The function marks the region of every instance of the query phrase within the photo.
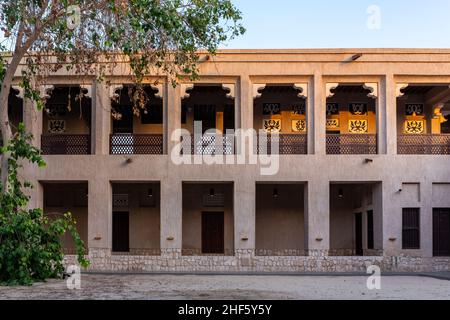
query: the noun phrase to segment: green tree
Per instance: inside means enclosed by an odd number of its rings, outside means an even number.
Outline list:
[[[9,181],[8,188],[0,193],[0,283],[15,285],[29,285],[36,281],[61,276],[64,270],[63,263],[63,255],[60,237],[68,231],[72,235],[78,255],[78,261],[82,267],[87,267],[89,263],[85,258],[85,250],[84,245],[76,230],[75,222],[70,213],[66,213],[62,217],[51,220],[45,217],[41,209],[27,209],[29,198],[23,191],[32,187],[29,182],[20,180],[18,173],[21,167],[20,163],[28,161],[41,167],[45,166],[39,150],[31,145],[31,135],[25,133],[24,125],[20,124],[17,132],[6,146],[1,148],[0,154],[7,152],[11,155],[8,160],[8,177]]]
[[[8,98],[11,85],[17,81],[24,90],[25,98],[34,101],[38,109],[42,109],[45,103],[39,88],[46,83],[49,76],[61,70],[87,81],[105,81],[105,76],[119,67],[129,69],[137,91],[133,95],[136,99],[133,105],[134,113],[138,115],[144,106],[143,84],[146,76],[165,76],[174,86],[184,77],[195,79],[198,75],[199,54],[213,55],[222,43],[242,34],[244,30],[241,24],[241,14],[229,0],[14,0],[0,0],[0,30],[4,39],[0,44],[0,129],[3,142],[9,142],[2,151],[0,173],[0,192],[1,196],[0,219],[0,282],[30,283],[34,280],[57,276],[62,270],[62,255],[59,237],[67,231],[72,233],[79,249],[79,262],[86,264],[82,253],[82,245],[70,214],[56,221],[48,221],[40,209],[26,210],[27,198],[21,191],[21,187],[30,187],[29,183],[21,184],[17,177],[19,159],[43,165],[38,150],[30,146],[30,138],[21,126],[17,135],[13,136],[8,116]]]
[[[10,88],[15,76],[19,75],[25,97],[35,101],[39,109],[44,106],[39,87],[47,81],[48,76],[62,69],[66,69],[69,74],[79,75],[91,80],[95,77],[101,80],[107,72],[112,72],[118,65],[129,69],[138,90],[143,91],[141,84],[148,75],[156,75],[167,76],[174,86],[183,77],[195,78],[198,74],[199,50],[205,50],[205,53],[214,54],[220,45],[230,39],[243,33],[244,29],[240,23],[242,15],[229,0],[34,0],[0,0],[0,29],[4,35],[9,52],[0,56],[0,74],[2,81],[0,92],[0,129],[4,141],[9,141],[12,133],[8,117],[7,103]],[[8,183],[7,162],[9,155],[5,154],[2,161],[1,181],[4,186]],[[138,115],[139,109],[145,105],[136,100],[133,112]],[[140,100],[145,94],[133,94]]]

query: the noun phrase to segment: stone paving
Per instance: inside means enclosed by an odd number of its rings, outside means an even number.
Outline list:
[[[67,299],[71,300],[86,299],[141,299],[148,300],[171,299],[232,299],[255,300],[278,299],[343,299],[347,300],[358,299],[397,299],[450,300],[450,282],[443,277],[430,277],[415,275],[405,275],[383,276],[381,282],[381,290],[368,290],[366,286],[367,276],[333,275],[314,276],[306,275],[200,275],[126,274],[81,274],[81,290],[68,290],[64,280],[51,280],[45,283],[39,283],[29,287],[0,287],[0,299]]]

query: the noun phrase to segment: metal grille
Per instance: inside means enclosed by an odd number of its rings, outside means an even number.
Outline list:
[[[114,194],[113,197],[113,207],[118,208],[127,208],[129,205],[129,195],[127,194]]]
[[[398,154],[409,155],[450,155],[450,134],[430,134],[426,135],[398,135]]]
[[[402,249],[420,249],[420,208],[404,208],[402,215]]]
[[[377,138],[375,134],[342,134],[338,135],[334,134],[326,134],[326,148],[327,154],[333,154],[337,155],[342,154],[377,154]]]
[[[199,138],[192,135],[190,136],[182,136],[182,154],[201,155],[233,155],[235,150],[234,145],[234,136],[226,135],[209,135],[205,134]]]
[[[207,195],[203,195],[203,206],[206,207],[224,207],[225,205],[225,195],[223,194],[216,194],[213,196],[209,195],[205,194]]]
[[[59,135],[55,134],[47,135],[41,135],[41,143],[42,153],[45,155],[86,155],[91,154],[90,135],[82,134],[61,134]]]
[[[110,154],[115,155],[138,154],[142,155],[145,154],[149,154],[158,155],[163,154],[163,135],[159,134],[114,134],[110,136]]]
[[[257,154],[265,154],[296,155],[307,154],[307,134],[280,134],[276,135],[258,136],[258,143]],[[278,143],[279,148],[278,153],[273,148],[272,144]]]

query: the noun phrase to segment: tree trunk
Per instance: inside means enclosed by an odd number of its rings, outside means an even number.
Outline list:
[[[16,72],[22,58],[23,58],[25,50],[22,48],[16,50],[10,62],[7,67],[6,72],[1,85],[0,98],[0,129],[4,144],[6,145],[12,137],[12,133],[10,124],[9,120],[8,107],[8,100],[13,78]],[[1,165],[0,180],[2,187],[2,192],[5,193],[8,189],[8,160],[10,156],[8,152],[2,155],[1,161]]]
[[[8,103],[9,91],[3,85],[0,94],[0,128],[3,144],[6,145],[9,141],[11,139],[12,135],[11,127],[9,123],[8,110]],[[0,171],[2,190],[4,193],[8,188],[8,165],[9,153],[4,153],[1,157],[1,164]]]

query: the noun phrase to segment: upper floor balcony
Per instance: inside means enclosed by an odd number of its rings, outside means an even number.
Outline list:
[[[402,90],[398,93],[397,104],[397,112],[398,154],[411,155],[450,155],[450,114],[450,89],[448,85],[404,84]]]
[[[332,88],[328,94],[326,105],[326,154],[339,155],[343,154],[350,155],[362,155],[377,154],[378,150],[377,139],[377,96],[372,93],[377,88],[372,88],[366,84],[340,84]]]
[[[233,90],[224,85],[216,84],[197,84],[188,87],[182,99],[181,108],[181,127],[185,133],[181,135],[182,151],[183,154],[194,155],[230,155],[235,154],[235,145],[234,132],[236,128],[235,123],[235,102]]]
[[[397,139],[397,153],[404,155],[450,155],[450,86],[442,84],[397,84],[398,93],[396,115],[379,116],[379,108],[387,108],[379,98],[378,83],[329,83],[325,82],[324,107],[317,106],[308,94],[309,83],[298,84],[272,83],[261,85],[253,84],[253,96],[251,112],[245,108],[243,99],[236,99],[235,84],[208,83],[184,84],[179,88],[163,91],[164,85],[146,85],[141,92],[131,85],[105,85],[102,98],[91,96],[91,86],[81,85],[64,85],[48,86],[45,91],[46,105],[40,117],[22,117],[22,101],[15,90],[11,90],[9,110],[13,130],[24,118],[33,129],[33,133],[45,155],[86,155],[95,154],[128,155],[158,155],[169,154],[174,143],[171,139],[175,128],[182,128],[181,143],[184,154],[201,155],[231,155],[237,153],[240,143],[234,134],[236,129],[251,128],[258,134],[250,147],[257,154],[303,155],[317,153],[317,147],[328,155],[368,155],[388,152],[379,145],[390,139]],[[388,118],[396,117],[397,136],[387,137],[386,127],[396,123]],[[173,93],[179,90],[178,102],[163,96],[163,92]],[[317,134],[318,127],[326,134]],[[314,141],[318,136],[325,141]]]
[[[41,150],[44,155],[87,155],[91,154],[91,135],[92,103],[91,98],[87,95],[87,91],[79,86],[61,86],[49,88],[46,93],[48,96],[42,118]]]
[[[258,95],[254,100],[253,113],[253,126],[257,133],[265,133],[259,134],[256,143],[256,153],[261,154],[302,155],[307,154],[307,134],[308,130],[307,121],[307,99],[305,87],[298,87],[293,84],[289,85],[283,84],[271,84],[260,88]]]
[[[164,150],[163,127],[163,102],[161,94],[158,89],[149,85],[144,87],[142,91],[138,91],[135,87],[128,85],[120,87],[113,95],[111,104],[112,126],[112,131],[109,137],[109,151],[111,155],[126,155],[130,154],[147,155],[162,155]]]

